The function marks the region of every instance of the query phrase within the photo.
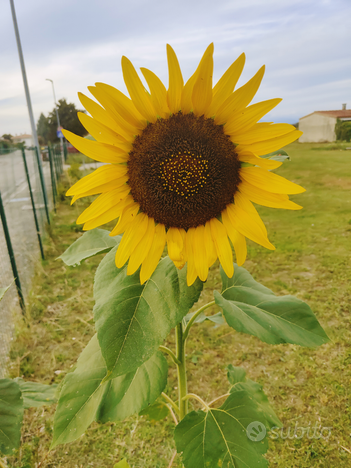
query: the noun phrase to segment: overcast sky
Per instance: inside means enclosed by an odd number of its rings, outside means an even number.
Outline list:
[[[177,53],[185,80],[191,75],[208,44],[215,42],[215,82],[242,52],[246,53],[246,66],[238,85],[244,84],[264,63],[267,71],[254,102],[277,97],[283,98],[283,102],[269,114],[269,121],[295,123],[300,117],[317,110],[341,109],[342,103],[347,103],[347,108],[351,108],[351,0],[118,0],[61,0],[57,2],[45,0],[15,0],[15,4],[35,119],[37,121],[41,112],[47,115],[54,107],[51,84],[45,78],[54,80],[57,99],[64,98],[80,107],[77,91],[89,94],[87,87],[99,81],[113,85],[125,92],[121,69],[121,56],[126,54],[136,68],[145,67],[155,72],[167,86],[168,78],[166,55],[166,43],[170,43]],[[16,134],[31,132],[11,13],[9,0],[0,0],[0,135],[7,133]]]

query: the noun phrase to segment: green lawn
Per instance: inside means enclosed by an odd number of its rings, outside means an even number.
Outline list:
[[[276,251],[268,251],[250,242],[247,261],[244,265],[256,279],[279,294],[292,294],[308,302],[331,339],[330,343],[317,349],[308,349],[290,345],[268,345],[251,336],[240,334],[227,327],[205,323],[194,326],[188,345],[189,389],[208,401],[227,391],[226,366],[230,364],[246,368],[248,377],[261,383],[284,426],[281,437],[271,441],[268,456],[271,467],[288,468],[322,467],[333,468],[351,467],[351,406],[350,402],[351,366],[351,150],[329,149],[330,145],[318,145],[293,143],[287,149],[292,158],[275,172],[305,187],[308,192],[291,198],[305,208],[300,211],[287,211],[258,207]],[[18,376],[47,383],[59,383],[71,368],[94,331],[92,315],[92,284],[94,271],[101,257],[90,259],[80,267],[68,268],[57,258],[81,232],[75,221],[87,202],[79,200],[72,208],[67,201],[60,205],[54,218],[52,237],[46,246],[47,260],[38,268],[29,302],[31,316],[29,328],[19,322],[11,356],[10,377]],[[123,423],[100,426],[96,423],[76,442],[59,447],[49,454],[54,408],[32,409],[27,413],[23,430],[23,444],[18,456],[9,460],[9,466],[25,468],[34,467],[45,458],[40,467],[111,467],[124,456],[134,468],[167,468],[174,451],[172,436],[173,423],[170,417],[163,422],[150,423],[144,417],[136,416]],[[294,427],[315,428],[331,428],[324,432],[325,438],[293,437]],[[201,304],[211,298],[213,289],[220,289],[218,266],[214,265]],[[169,375],[169,391],[176,395],[176,378],[172,368]],[[182,466],[176,457],[173,467]],[[174,337],[170,337],[168,345],[172,346]]]

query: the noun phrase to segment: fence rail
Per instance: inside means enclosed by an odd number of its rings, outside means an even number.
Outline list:
[[[0,289],[14,282],[14,284],[6,294],[0,304],[0,378],[4,376],[6,365],[6,360],[13,331],[13,314],[21,310],[24,315],[26,314],[25,304],[30,288],[35,265],[40,257],[44,258],[44,253],[42,241],[46,234],[46,225],[50,223],[50,211],[55,209],[57,194],[57,185],[63,170],[63,164],[67,154],[67,148],[57,145],[44,149],[39,156],[36,148],[14,149],[0,149]]]

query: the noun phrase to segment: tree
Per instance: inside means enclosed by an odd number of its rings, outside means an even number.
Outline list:
[[[13,136],[10,134],[3,134],[1,138],[4,140],[9,141],[7,142],[13,143]]]
[[[84,110],[80,110],[76,108],[75,104],[71,103],[67,103],[66,99],[60,99],[58,102],[58,112],[61,126],[66,129],[80,136],[84,136],[88,133],[78,119],[77,112],[85,112]],[[47,138],[49,142],[56,142],[59,140],[56,133],[58,127],[55,107],[48,117],[48,124],[49,130]]]
[[[40,144],[47,144],[48,142],[48,137],[50,129],[49,126],[49,118],[45,117],[43,113],[41,113],[39,119],[37,123],[37,130],[38,138],[40,142]]]
[[[338,118],[335,128],[336,140],[344,141],[349,142],[351,141],[351,122],[349,121],[343,121],[339,119]]]

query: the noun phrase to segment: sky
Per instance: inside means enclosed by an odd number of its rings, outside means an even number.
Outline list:
[[[53,79],[57,99],[64,98],[82,108],[77,95],[79,91],[91,96],[87,88],[97,82],[104,82],[126,92],[121,69],[121,56],[126,55],[137,69],[144,67],[152,69],[168,87],[168,73],[166,57],[166,43],[171,44],[177,54],[185,80],[192,74],[207,46],[214,41],[214,83],[243,51],[246,55],[246,64],[238,86],[250,79],[262,65],[266,64],[266,72],[259,90],[252,103],[278,97],[284,100],[262,120],[295,123],[301,117],[317,110],[340,110],[344,102],[351,109],[351,0],[176,0],[62,0],[55,2],[44,0],[14,0],[35,120],[53,110],[54,102],[51,84],[46,78]],[[28,113],[9,0],[0,0],[0,135],[7,133],[16,134],[31,133]]]

